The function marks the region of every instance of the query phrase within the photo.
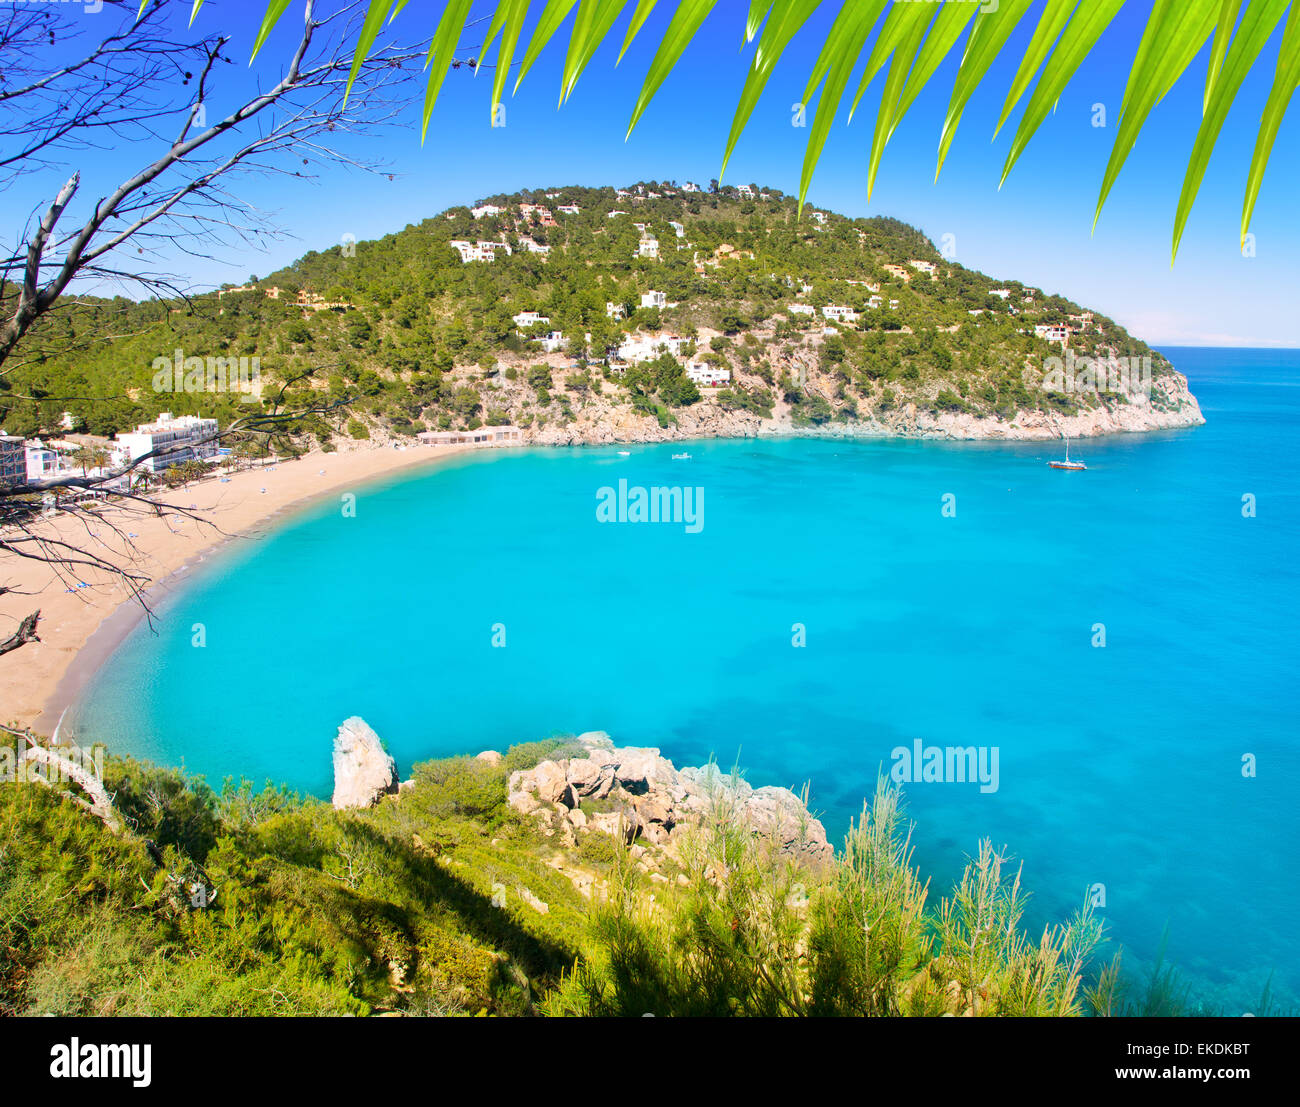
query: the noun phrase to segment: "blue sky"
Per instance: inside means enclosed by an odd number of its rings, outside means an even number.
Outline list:
[[[1153,114],[1109,199],[1094,235],[1090,225],[1129,66],[1150,7],[1146,1],[1131,0],[1071,84],[999,192],[997,179],[1019,115],[991,142],[1001,102],[1040,11],[1036,4],[968,107],[939,182],[933,183],[936,146],[959,54],[954,51],[897,131],[885,154],[871,202],[866,197],[866,164],[881,78],[869,89],[854,123],[837,122],[813,182],[809,202],[850,216],[887,214],[917,225],[935,240],[955,235],[957,261],[1001,279],[1016,278],[1101,309],[1153,344],[1300,345],[1300,313],[1295,311],[1300,210],[1293,200],[1300,159],[1296,110],[1283,123],[1253,221],[1257,255],[1243,259],[1236,240],[1245,176],[1281,35],[1276,33],[1228,119],[1172,271],[1168,261],[1173,213],[1197,125],[1208,48]],[[451,72],[425,142],[420,144],[416,103],[402,117],[407,126],[376,139],[350,139],[355,154],[386,159],[395,180],[332,168],[312,184],[273,178],[245,182],[239,193],[269,211],[288,237],[262,253],[225,254],[220,260],[174,262],[198,287],[267,273],[310,249],[328,248],[349,233],[361,240],[394,231],[455,204],[525,187],[615,184],[650,178],[707,181],[715,177],[752,48],[740,49],[747,0],[722,0],[628,141],[622,138],[644,74],[674,5],[661,4],[620,66],[613,65],[632,4],[562,110],[555,104],[568,23],[507,106],[506,127],[489,127],[490,73]],[[806,131],[792,126],[792,110],[838,3],[813,17],[788,50],[734,155],[725,180],[797,191]],[[197,27],[232,34],[236,55],[245,59],[264,4],[255,0],[206,0]],[[142,157],[143,149],[119,148],[85,153],[77,163],[98,195]],[[231,75],[236,83],[272,76],[288,54],[297,4],[249,72]],[[398,37],[427,41],[442,3],[412,3],[393,26]],[[34,203],[53,178],[23,182],[24,197]],[[1093,105],[1105,104],[1110,127],[1093,127]],[[465,39],[461,57],[471,56],[482,26]],[[475,4],[475,15],[491,12],[492,4]]]

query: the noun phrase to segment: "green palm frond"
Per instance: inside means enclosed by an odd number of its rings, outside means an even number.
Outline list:
[[[1002,0],[993,8],[966,0],[906,3],[883,0],[750,0],[745,9],[742,43],[757,43],[721,157],[724,172],[780,59],[795,36],[820,9],[836,10],[804,88],[803,105],[815,98],[798,193],[801,207],[853,72],[862,69],[848,115],[851,119],[870,84],[883,72],[882,93],[873,131],[866,179],[870,197],[886,146],[912,104],[965,36],[938,147],[936,180],[968,104],[1037,0]],[[1243,242],[1281,122],[1300,80],[1300,0],[1150,0],[1151,10],[1131,64],[1111,151],[1099,188],[1093,226],[1151,114],[1207,45],[1209,54],[1203,96],[1203,118],[1189,160],[1174,218],[1174,256],[1223,123],[1248,74],[1262,61],[1264,47],[1290,8],[1246,181],[1241,228]],[[1041,0],[1041,11],[1022,51],[994,128],[995,137],[1024,103],[1002,170],[1003,183],[1078,70],[1129,0]],[[477,61],[496,48],[491,107],[500,103],[526,22],[538,11],[514,84],[514,92],[563,24],[573,16],[558,94],[563,104],[600,46],[610,38],[631,0],[498,0]],[[717,0],[665,0],[672,12],[641,85],[628,127],[629,136],[715,6]],[[423,124],[426,131],[446,74],[465,33],[472,0],[448,0],[431,39]],[[352,74],[354,78],[382,27],[404,9],[407,0],[370,0],[356,46]],[[623,36],[619,62],[657,7],[657,0],[637,0]],[[270,0],[253,48],[255,56],[291,0]],[[203,0],[194,0],[192,16],[197,16]]]

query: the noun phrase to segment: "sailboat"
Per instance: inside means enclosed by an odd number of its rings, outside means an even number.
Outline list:
[[[1070,461],[1068,446],[1069,442],[1068,436],[1065,437],[1065,460],[1050,460],[1047,462],[1048,466],[1057,469],[1072,471],[1082,471],[1088,468],[1082,461]]]

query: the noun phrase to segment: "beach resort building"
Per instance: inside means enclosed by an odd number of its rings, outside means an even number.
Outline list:
[[[169,412],[163,412],[155,423],[138,425],[134,433],[117,433],[116,444],[128,462],[133,462],[155,451],[167,450],[166,455],[150,457],[142,463],[141,468],[156,473],[192,459],[209,459],[218,455],[218,444],[216,437],[218,426],[217,420],[190,415],[174,416]]]
[[[0,487],[14,487],[27,483],[26,442],[21,436],[0,436]]]
[[[521,442],[523,432],[516,426],[486,426],[471,430],[426,431],[418,434],[418,441],[426,445],[455,445],[466,444],[480,446],[500,446]]]
[[[56,475],[59,469],[60,454],[47,446],[39,439],[34,439],[26,443],[25,454],[26,476],[29,481],[48,479]]]

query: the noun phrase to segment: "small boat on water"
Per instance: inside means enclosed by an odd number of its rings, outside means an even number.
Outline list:
[[[625,450],[621,450],[617,452],[619,456],[624,456],[622,457],[630,456],[630,451]]]
[[[673,460],[689,460],[692,456],[688,453],[681,453],[679,454],[673,454],[672,457]]]
[[[1072,461],[1069,456],[1068,444],[1069,442],[1068,437],[1066,437],[1065,459],[1048,460],[1048,466],[1057,469],[1072,471],[1082,471],[1088,468],[1082,461]]]

